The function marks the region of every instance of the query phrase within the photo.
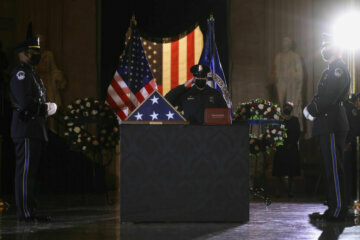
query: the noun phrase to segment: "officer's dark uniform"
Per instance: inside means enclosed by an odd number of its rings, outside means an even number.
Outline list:
[[[326,180],[328,199],[328,209],[324,215],[327,219],[336,219],[344,217],[346,213],[347,204],[345,199],[344,178],[343,157],[345,140],[349,127],[345,109],[343,101],[347,99],[349,91],[350,81],[349,73],[345,64],[341,59],[337,59],[330,63],[328,68],[322,74],[317,91],[311,102],[307,107],[310,114],[316,118],[313,125],[313,136],[318,136],[323,160],[323,164]]]
[[[221,93],[207,85],[200,89],[196,84],[189,88],[181,85],[171,90],[165,97],[172,105],[177,106],[184,112],[184,117],[192,124],[204,124],[204,112],[206,108],[227,108],[227,105]],[[203,68],[203,70],[198,71],[196,67],[200,65],[195,65],[191,72],[193,73],[194,77],[206,77],[209,70],[207,66]]]
[[[34,193],[34,184],[43,148],[44,142],[48,140],[45,123],[45,118],[47,114],[47,109],[45,93],[45,88],[38,74],[34,70],[32,66],[21,61],[20,64],[14,69],[10,83],[10,96],[13,107],[11,130],[11,136],[15,144],[16,160],[15,185],[15,193],[17,209],[17,215],[18,219],[27,221],[34,218],[36,205]],[[26,49],[40,49],[39,40],[30,38],[18,45],[15,51],[20,52]]]

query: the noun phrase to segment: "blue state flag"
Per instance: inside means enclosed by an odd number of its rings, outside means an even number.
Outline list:
[[[228,106],[231,110],[231,116],[233,116],[232,102],[230,93],[228,89],[225,77],[220,60],[215,40],[215,29],[214,24],[215,20],[212,18],[209,20],[208,18],[207,23],[208,27],[204,47],[198,64],[208,65],[210,69],[208,76],[209,80],[213,80],[214,88],[221,92]]]
[[[126,120],[137,121],[186,121],[186,119],[176,110],[174,108],[156,89],[152,94],[149,95],[147,99],[132,112]]]

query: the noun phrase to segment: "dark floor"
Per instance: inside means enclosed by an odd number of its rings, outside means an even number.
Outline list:
[[[105,197],[98,195],[96,196],[73,196],[43,197],[43,213],[51,215],[55,218],[53,222],[46,224],[23,224],[16,221],[14,207],[0,212],[0,239],[21,239],[25,240],[36,239],[45,239],[89,240],[98,239],[102,240],[111,239],[123,240],[164,239],[178,240],[183,239],[210,239],[214,240],[239,239],[312,239],[360,239],[360,226],[353,222],[348,222],[315,226],[309,222],[308,214],[317,211],[323,212],[326,207],[320,203],[295,200],[282,199],[275,201],[268,207],[262,202],[254,201],[250,202],[250,219],[248,223],[174,223],[120,224],[119,217],[119,206],[106,204]]]

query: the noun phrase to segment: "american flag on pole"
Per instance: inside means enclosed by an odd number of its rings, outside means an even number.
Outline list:
[[[191,80],[193,77],[190,71],[191,66],[195,65],[199,61],[203,47],[203,35],[198,25],[193,31],[175,41],[163,43],[152,42],[146,39],[142,39],[143,46],[153,73],[157,83],[159,92],[164,95],[173,88],[184,83],[188,82],[188,85],[191,86]]]
[[[141,42],[140,35],[133,23],[130,28],[131,32],[130,38],[127,42],[124,52],[120,59],[119,65],[108,88],[106,101],[118,116],[122,120],[126,119],[127,116],[157,88],[157,85],[151,70]]]

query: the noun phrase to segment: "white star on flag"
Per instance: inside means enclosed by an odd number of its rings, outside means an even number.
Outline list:
[[[173,119],[174,119],[173,115],[174,117],[174,112],[173,114],[170,110],[168,114],[165,115],[168,117],[168,120]]]
[[[135,116],[137,121],[138,120],[142,120],[142,118],[143,114],[139,114],[141,113],[139,111]]]
[[[152,101],[152,105],[153,104],[157,103],[158,105],[158,102],[159,98],[157,98],[154,94],[153,98],[149,99]]]
[[[152,120],[158,119],[158,115],[160,114],[158,114],[153,111],[154,112],[150,115],[152,118]]]

